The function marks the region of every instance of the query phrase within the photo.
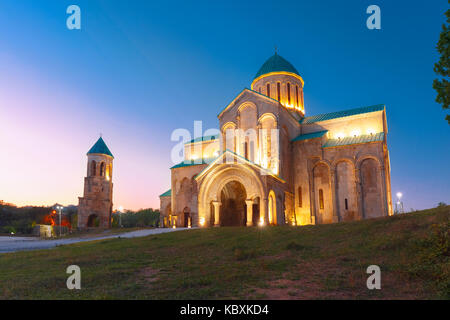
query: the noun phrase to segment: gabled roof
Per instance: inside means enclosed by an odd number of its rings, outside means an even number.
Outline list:
[[[276,53],[268,59],[261,67],[257,73],[254,78],[255,79],[265,74],[271,73],[274,72],[288,72],[293,73],[297,75],[299,75],[299,73],[293,65],[285,59]]]
[[[205,136],[204,136],[197,138],[194,139],[186,143],[186,144],[200,142],[205,141],[209,141],[218,139],[220,136],[220,134],[215,135]]]
[[[219,156],[200,172],[195,178],[196,179],[197,179],[202,176],[212,168],[215,164],[220,163],[220,161],[224,158],[226,154],[230,154],[238,160],[251,166],[255,167],[260,170],[267,174],[284,183],[285,183],[285,180],[278,176],[274,174],[268,169],[264,168],[259,165],[232,151],[228,149],[224,150]]]
[[[258,92],[251,89],[245,88],[222,110],[221,111],[218,115],[219,118],[229,107],[231,107],[244,93],[248,92],[256,95],[260,97],[278,105],[279,104],[280,104],[278,100],[276,100]]]
[[[171,196],[171,189],[169,189],[169,190],[160,195],[159,197],[167,197]]]
[[[322,137],[324,135],[329,131],[327,130],[323,130],[325,131],[322,131],[310,133],[300,135],[290,141],[296,142],[294,141],[297,141],[310,139]]]
[[[110,156],[114,158],[112,154],[102,138],[101,136],[89,151],[87,154],[104,154]]]
[[[215,160],[217,158],[202,158],[200,163],[200,159],[196,160],[186,160],[175,165],[170,168],[171,169],[172,169],[191,166],[198,165],[208,164]]]
[[[299,121],[302,124],[308,124],[323,121],[339,118],[351,116],[361,114],[373,112],[380,111],[384,110],[385,106],[384,104],[377,105],[364,107],[335,112],[322,114],[306,117]]]
[[[323,148],[336,147],[349,145],[366,143],[383,141],[384,139],[384,132],[380,132],[380,133],[356,136],[357,137],[347,137],[339,139],[331,139],[327,140],[325,144],[322,146]]]

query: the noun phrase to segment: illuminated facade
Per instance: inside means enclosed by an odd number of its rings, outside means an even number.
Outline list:
[[[249,89],[244,89],[218,116],[221,135],[194,139],[184,146],[185,161],[171,168],[171,189],[160,196],[161,227],[253,226],[270,224],[277,225],[300,225],[330,223],[391,215],[392,211],[389,156],[387,145],[387,128],[385,105],[371,106],[306,117],[303,90],[304,82],[298,71],[285,59],[276,54],[265,62],[256,75]]]
[[[83,197],[79,197],[78,216],[78,228],[82,229],[94,227],[111,228],[112,198],[113,187],[112,180],[113,156],[109,149],[101,137],[88,152],[87,155],[88,159],[87,164],[87,175],[84,182],[84,192]]]

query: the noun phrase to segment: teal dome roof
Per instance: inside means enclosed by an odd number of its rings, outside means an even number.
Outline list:
[[[87,154],[103,154],[108,155],[114,158],[112,154],[102,138],[101,136],[94,145],[88,152]]]
[[[267,74],[273,72],[280,72],[280,71],[293,73],[297,75],[299,75],[299,73],[293,65],[285,59],[276,53],[266,61],[261,67],[257,73],[254,78],[255,79],[265,74]]]

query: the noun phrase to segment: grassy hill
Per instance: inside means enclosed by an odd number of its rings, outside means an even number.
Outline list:
[[[123,299],[217,299],[229,298],[248,299],[256,298],[279,299],[450,299],[450,251],[449,246],[450,206],[446,206],[392,217],[338,224],[300,227],[281,227],[247,228],[241,227],[198,229],[133,239],[118,239],[83,243],[47,250],[0,254],[0,299],[18,298],[33,299],[59,298],[92,299],[118,298]],[[67,290],[65,269],[72,264],[80,265],[82,274],[81,290]],[[381,290],[368,290],[366,286],[366,268],[373,264],[381,267]]]

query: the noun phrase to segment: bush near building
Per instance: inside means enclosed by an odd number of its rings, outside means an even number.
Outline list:
[[[155,210],[151,208],[146,209],[142,209],[136,212],[132,211],[127,211],[123,213],[118,213],[120,212],[113,213],[112,227],[120,227],[119,223],[120,221],[120,214],[121,216],[121,221],[122,227],[128,228],[139,227],[157,227],[159,223],[159,214],[160,216],[159,210]]]

